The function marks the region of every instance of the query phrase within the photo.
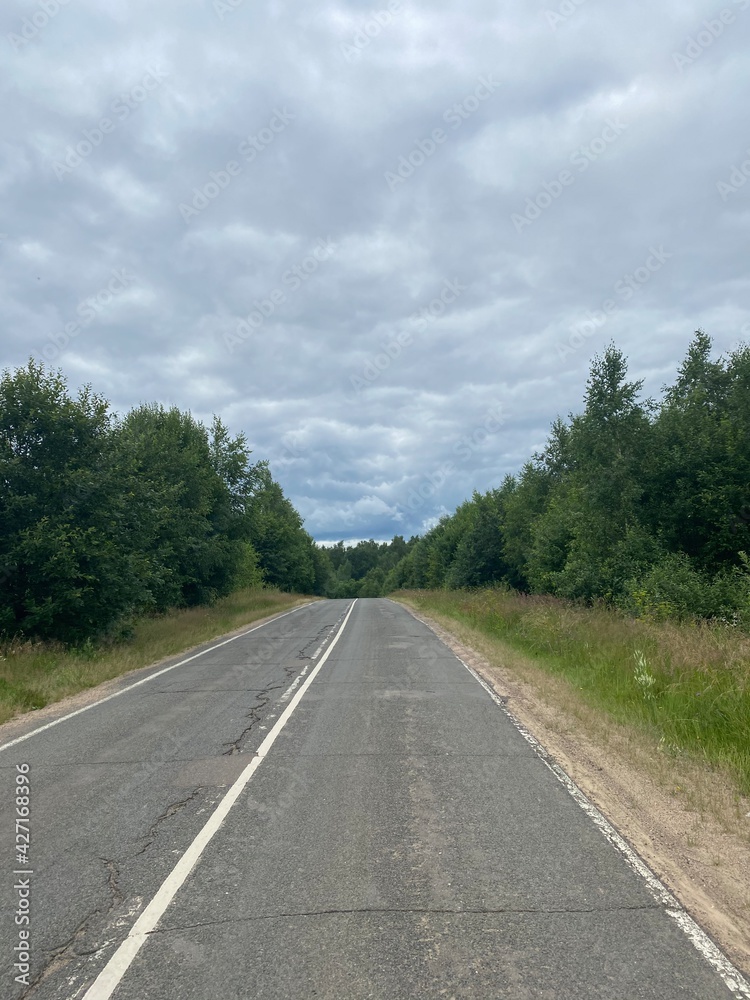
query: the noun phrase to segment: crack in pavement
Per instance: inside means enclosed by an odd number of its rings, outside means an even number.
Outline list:
[[[107,884],[112,897],[112,901],[108,910],[108,913],[118,904],[124,901],[124,897],[119,884],[120,873],[117,863],[113,860],[101,858],[107,869]]]
[[[67,966],[76,958],[85,958],[95,953],[101,945],[84,949],[79,945],[87,935],[91,922],[99,915],[105,922],[116,907],[125,900],[119,885],[119,867],[113,859],[99,858],[105,865],[107,876],[107,885],[110,895],[110,901],[105,910],[97,906],[80,921],[68,939],[59,945],[50,949],[48,959],[43,967],[20,996],[20,1000],[27,1000],[44,981]]]
[[[124,903],[125,897],[120,885],[120,868],[114,859],[100,858],[106,869],[106,886],[109,892],[109,903],[105,906],[97,906],[81,919],[67,940],[49,950],[48,958],[43,967],[20,996],[18,1000],[28,1000],[43,982],[53,975],[58,973],[77,959],[85,959],[95,954],[102,946],[100,940],[102,933],[114,911]],[[146,843],[133,857],[137,858],[152,846],[157,836],[161,824],[182,810],[204,790],[204,786],[199,786],[186,798],[170,804],[153,823],[145,837]],[[93,923],[98,917],[101,925],[89,944],[84,947],[84,942],[89,934]]]
[[[191,794],[184,799],[178,801],[170,804],[154,822],[145,837],[146,843],[133,857],[138,857],[144,853],[155,841],[161,823],[170,818],[179,812],[198,796],[200,792],[204,790],[204,786],[198,786]]]
[[[329,623],[322,625],[314,637],[307,642],[299,651],[296,658],[299,660],[312,660],[314,655],[309,655],[306,651],[312,646],[317,643],[316,651],[320,651],[325,644],[334,636],[338,627],[347,614],[350,608],[346,608],[334,623]]]
[[[381,914],[469,916],[476,915],[555,915],[588,914],[649,911],[662,909],[661,905],[655,901],[650,904],[627,905],[602,907],[525,907],[492,908],[482,909],[412,908],[367,907],[348,909],[332,909],[311,911],[285,912],[254,917],[238,916],[168,927],[156,927],[150,934],[165,934],[206,927],[236,923],[257,922],[279,919],[327,916]]]
[[[289,682],[299,675],[298,664],[294,662],[283,667],[285,678],[281,684],[271,682],[267,687],[257,691],[256,703],[247,714],[249,723],[235,740],[222,743],[227,749],[223,752],[223,756],[230,756],[242,752],[241,744],[261,720],[263,710],[270,704],[272,692],[285,688]],[[311,657],[302,655],[305,649],[313,643],[318,641],[320,633],[301,650],[296,659],[311,659]],[[334,629],[335,626],[326,625],[321,631]]]
[[[321,627],[313,638],[308,641],[299,651],[296,658],[299,660],[309,660],[313,657],[306,652],[312,645],[316,649],[324,643],[335,628],[338,623],[326,624]]]
[[[230,756],[241,752],[241,743],[250,733],[260,720],[262,711],[269,704],[271,692],[284,685],[271,684],[258,693],[257,704],[247,713],[250,723],[235,740],[222,744],[229,749],[224,751],[223,756]],[[325,624],[319,629],[315,636],[306,643],[297,654],[296,660],[306,660],[311,661],[315,655],[334,635],[338,626],[344,615],[342,615],[336,622]],[[295,662],[283,667],[287,682],[298,676],[298,666]],[[317,644],[312,654],[308,655],[307,650]]]
[[[266,688],[263,693],[258,696],[258,703],[249,710],[247,716],[251,721],[234,741],[228,742],[224,742],[222,745],[229,748],[223,752],[223,756],[233,755],[241,752],[240,744],[249,734],[255,726],[261,719],[261,712],[267,706],[270,701],[272,692],[283,687],[283,685],[275,684]]]
[[[86,959],[97,953],[102,948],[102,934],[115,910],[125,902],[125,896],[120,885],[120,868],[114,859],[100,858],[106,869],[106,884],[110,898],[107,906],[97,906],[81,919],[67,940],[49,950],[49,956],[43,967],[20,996],[18,1000],[28,1000],[42,983],[51,976],[58,973],[77,959]],[[182,810],[204,790],[204,786],[199,786],[186,798],[170,804],[153,823],[145,837],[145,844],[132,858],[137,858],[152,846],[157,836],[162,823]],[[88,945],[84,947],[84,942],[89,935],[93,922],[99,917],[100,926]]]

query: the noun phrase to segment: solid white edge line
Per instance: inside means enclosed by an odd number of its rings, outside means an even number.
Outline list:
[[[158,671],[103,698],[50,722],[0,746],[0,752],[10,748],[34,736],[126,693],[200,657],[231,642],[244,637],[261,628],[318,602],[312,601],[280,614],[235,636],[231,637],[174,664]],[[145,667],[135,669],[149,669]]]
[[[513,714],[487,681],[473,668],[466,663],[442,640],[433,627],[408,608],[399,604],[405,610],[429,629],[443,646],[456,658],[487,692],[542,761],[562,784],[610,843],[621,853],[631,869],[643,879],[652,895],[686,935],[696,949],[719,975],[736,1000],[750,1000],[750,983],[695,921],[632,847],[625,840],[560,765],[553,760],[549,753]]]
[[[356,603],[354,599],[335,637],[322,657],[262,742],[251,761],[233,784],[196,837],[184,853],[99,975],[84,995],[83,1000],[108,1000],[142,946],[195,866],[204,850],[218,830],[234,804],[265,757],[304,695],[332,652],[343,632]]]

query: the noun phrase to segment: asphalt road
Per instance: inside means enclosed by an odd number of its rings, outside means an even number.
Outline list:
[[[743,993],[730,989],[620,852],[615,849],[480,684],[428,628],[388,600],[316,602],[215,649],[133,689],[0,752],[0,855],[4,869],[0,934],[0,997],[210,1000],[225,998],[376,1000],[538,998],[582,1000],[725,1000]],[[30,765],[30,987],[15,982],[17,960],[20,865],[14,858],[15,781],[20,764]],[[137,931],[152,911],[160,913],[153,929],[138,938]],[[236,798],[220,825],[214,811],[227,808],[228,795]],[[252,773],[238,792],[236,784],[252,763]]]

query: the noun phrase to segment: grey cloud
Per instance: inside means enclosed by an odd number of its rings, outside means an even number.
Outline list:
[[[750,10],[728,2],[736,18],[686,65],[676,64],[718,9],[701,0],[621,5],[609,0],[563,3],[408,3],[353,61],[341,50],[370,15],[388,4],[326,3],[301,11],[277,2],[239,2],[222,16],[213,3],[70,0],[18,50],[7,39],[36,6],[13,2],[0,13],[4,60],[0,85],[6,116],[0,159],[3,365],[21,364],[63,335],[85,301],[105,290],[113,272],[125,268],[136,280],[96,311],[55,358],[75,384],[90,381],[122,409],[149,398],[176,404],[206,418],[218,411],[271,466],[318,539],[378,537],[418,532],[473,491],[497,485],[542,445],[551,419],[580,407],[590,356],[615,338],[652,395],[669,379],[695,327],[704,326],[724,351],[749,334],[750,300],[745,264],[749,183],[722,199],[718,187],[747,156],[750,140],[739,97],[747,91]],[[107,117],[117,118],[115,101],[130,94],[133,105],[74,168],[56,177],[54,164]],[[615,285],[662,245],[673,255],[628,301],[618,297]],[[287,294],[234,352],[226,350],[227,335],[278,287]],[[329,237],[337,250],[294,290],[282,277]],[[351,379],[406,331],[410,342],[357,394]],[[511,218],[550,189],[565,169],[574,177],[519,233]],[[503,425],[465,455],[456,452],[498,402],[505,408]],[[456,278],[467,289],[422,328],[413,318]],[[559,349],[611,297],[619,308],[568,354]],[[452,470],[418,508],[408,508],[411,492],[449,463]],[[148,66],[159,67],[165,78],[138,101]],[[598,150],[609,119],[628,123],[621,135]],[[197,190],[207,204],[186,221],[179,205],[192,203]],[[284,108],[292,116],[280,130],[261,134]],[[485,99],[473,99],[482,78],[494,81]],[[220,183],[230,161],[241,167],[225,186]],[[432,151],[427,143],[436,128],[446,135]],[[404,177],[387,184],[404,157]],[[580,147],[595,151],[584,170]]]

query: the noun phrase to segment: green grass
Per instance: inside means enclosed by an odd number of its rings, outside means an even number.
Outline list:
[[[0,646],[0,723],[31,710],[40,708],[137,668],[145,666],[248,624],[258,619],[292,607],[307,598],[271,590],[252,589],[239,591],[209,606],[174,611],[162,616],[142,619],[135,624],[131,639],[112,645],[90,645],[82,649],[72,650],[50,644],[26,642]]]
[[[672,755],[686,754],[730,773],[744,794],[750,793],[750,636],[728,625],[659,623],[630,618],[610,609],[581,607],[549,597],[526,596],[502,589],[471,592],[414,591],[391,595],[404,598],[417,609],[436,612],[469,626],[530,657],[547,672],[564,678],[590,706],[607,713],[615,722],[638,726],[655,738],[661,748]]]

